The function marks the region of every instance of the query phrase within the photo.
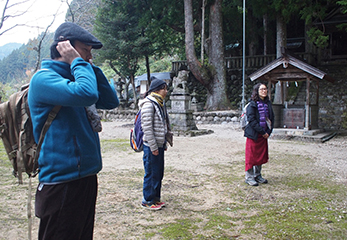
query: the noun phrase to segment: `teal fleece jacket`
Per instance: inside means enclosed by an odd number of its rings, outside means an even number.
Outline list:
[[[38,142],[41,131],[51,109],[56,105],[61,105],[62,107],[48,130],[41,148],[39,159],[39,181],[42,183],[58,183],[70,181],[96,174],[102,169],[102,163],[99,137],[97,132],[94,132],[88,119],[85,107],[94,104],[100,109],[111,109],[115,108],[120,104],[115,90],[110,85],[100,68],[93,66],[85,61],[81,58],[76,58],[71,65],[64,62],[52,60],[43,60],[41,66],[41,70],[35,73],[30,82],[28,97],[29,108],[33,124],[34,136],[36,142]]]

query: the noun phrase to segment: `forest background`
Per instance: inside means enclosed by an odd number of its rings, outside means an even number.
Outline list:
[[[199,99],[205,102],[205,110],[221,110],[239,107],[242,99],[239,86],[228,85],[224,61],[225,57],[242,56],[243,22],[243,2],[239,0],[185,0],[180,1],[158,0],[145,1],[141,0],[115,1],[107,0],[65,0],[69,6],[65,21],[72,21],[84,27],[95,34],[104,44],[104,48],[94,53],[94,63],[102,67],[108,78],[124,82],[126,89],[132,84],[134,90],[134,77],[145,73],[171,71],[171,61],[186,60],[190,70],[195,80],[194,87],[200,89],[206,97]],[[325,34],[324,27],[320,23],[325,17],[334,12],[346,13],[347,0],[336,1],[328,0],[310,1],[292,0],[288,1],[278,0],[248,0],[246,6],[245,31],[246,39],[244,52],[246,56],[275,54],[280,55],[281,48],[286,47],[288,38],[305,37],[306,52],[315,48],[322,49],[326,48],[329,42],[329,36]],[[0,61],[1,89],[2,101],[7,100],[10,94],[18,90],[21,85],[29,81],[33,73],[39,68],[39,64],[42,59],[49,57],[49,48],[53,36],[47,23],[47,29],[36,38],[21,46]],[[346,31],[346,24],[341,24],[337,27],[342,31]],[[247,81],[247,89],[251,89],[253,83]],[[131,97],[130,93],[125,96],[127,100]],[[2,21],[7,20],[3,16]]]

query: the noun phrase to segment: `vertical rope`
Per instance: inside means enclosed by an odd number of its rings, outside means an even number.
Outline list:
[[[28,225],[28,240],[31,240],[32,238],[32,226],[31,209],[31,204],[32,194],[32,190],[31,177],[29,177],[28,195],[27,204],[27,209]]]

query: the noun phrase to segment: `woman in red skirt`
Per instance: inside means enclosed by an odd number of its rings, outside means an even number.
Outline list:
[[[251,102],[248,106],[246,111],[248,123],[244,132],[244,136],[248,138],[246,139],[245,158],[245,171],[246,183],[252,186],[257,186],[261,183],[267,183],[268,181],[262,177],[261,173],[262,165],[268,162],[268,139],[272,131],[274,124],[274,117],[271,100],[269,100],[267,88],[265,84],[259,83],[254,86],[251,98]]]

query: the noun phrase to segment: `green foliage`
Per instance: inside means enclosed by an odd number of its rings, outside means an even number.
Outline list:
[[[117,77],[120,77],[116,74],[115,74],[114,70],[112,70],[110,66],[106,63],[108,62],[104,62],[100,67],[102,70],[107,79],[112,79],[117,80]]]
[[[160,58],[152,57],[149,58],[149,63],[152,74],[154,72],[170,72],[172,68],[172,62],[174,61],[178,61],[177,56],[171,57],[173,56],[165,56]],[[145,64],[145,60],[144,59],[139,61],[139,69],[137,73],[138,76],[146,73],[147,72]]]
[[[121,75],[125,78],[132,75],[134,76],[137,72],[139,67],[138,61],[142,59],[146,56],[159,56],[159,59],[165,53],[173,54],[178,51],[174,49],[182,49],[183,37],[174,32],[168,25],[176,22],[168,22],[175,19],[182,21],[182,18],[174,18],[176,8],[169,8],[174,6],[172,1],[159,1],[145,2],[137,0],[115,2],[115,1],[104,0],[102,5],[98,10],[96,21],[95,30],[97,35],[104,44],[104,49],[100,54],[99,59],[104,60],[110,60]]]
[[[325,0],[321,1],[318,1],[313,4],[314,3],[308,2],[304,3],[303,7],[299,12],[301,17],[305,22],[306,24],[310,26],[313,22],[319,23],[328,15],[331,10],[332,9],[337,8],[335,1]]]
[[[287,0],[275,0],[271,2],[265,1],[264,0],[262,8],[270,6],[269,10],[265,12],[271,15],[276,17],[279,13],[282,18],[283,18],[285,22],[289,22],[290,19],[293,14],[297,14],[300,9],[305,6],[305,2],[301,0],[291,0],[285,1]]]
[[[135,75],[138,67],[138,59],[143,56],[145,52],[141,49],[147,49],[146,46],[151,42],[145,37],[141,36],[142,29],[139,25],[139,15],[136,15],[137,8],[133,6],[131,1],[124,1],[120,2],[110,1],[105,1],[98,10],[95,28],[96,34],[103,43],[104,47],[100,52],[98,58],[105,60],[109,60],[113,65],[117,67],[118,72],[122,74],[124,78]]]
[[[3,102],[7,101],[12,94],[18,91],[19,91],[20,86],[14,86],[8,83],[0,83],[0,90],[1,102]]]
[[[7,101],[10,95],[15,92],[19,90],[20,86],[30,81],[31,76],[34,72],[38,62],[38,54],[37,50],[38,42],[42,36],[41,34],[38,38],[30,40],[26,45],[22,45],[20,48],[16,49],[10,53],[7,57],[3,58],[0,62],[0,74],[2,77],[0,88],[1,101]],[[47,35],[42,43],[41,50],[41,54],[40,59],[49,57],[50,52],[49,50],[52,40],[54,34],[51,33]]]
[[[175,56],[175,60],[185,60],[184,23],[184,1],[160,0],[145,1],[139,0],[120,1],[104,0],[87,1],[83,0],[73,0],[71,4],[72,16],[69,11],[66,16],[69,21],[73,20],[80,25],[91,31],[104,43],[104,48],[95,52],[95,62],[104,69],[108,78],[119,78],[128,79],[146,72],[144,57],[149,56],[151,72],[171,71],[170,56]],[[319,25],[331,10],[340,8],[343,13],[347,13],[347,0],[325,0],[319,1],[285,0],[248,0],[246,4],[247,21],[246,28],[246,44],[252,43],[258,54],[262,52],[263,27],[262,23],[263,17],[267,16],[269,20],[268,38],[268,54],[275,49],[274,44],[269,39],[275,39],[276,28],[275,23],[276,18],[279,14],[287,22],[295,17],[299,17],[304,20],[309,29],[314,22],[316,27],[308,30],[309,42],[320,48],[328,47],[329,37],[325,34],[323,25]],[[24,83],[28,82],[37,62],[37,51],[34,50],[40,36],[14,51],[6,58],[0,61],[0,72],[3,83],[16,88]],[[240,43],[239,48],[226,49],[226,56],[240,56],[242,39],[242,1],[236,0],[223,0],[223,38],[226,46],[230,46],[236,43]],[[201,42],[201,0],[193,0],[193,11],[196,53],[200,56]],[[44,40],[41,59],[49,56],[49,47],[54,33],[50,33]],[[209,8],[214,1],[208,1],[205,10],[205,32],[208,39],[210,13]],[[337,27],[344,32],[347,28],[346,24],[341,24]],[[7,90],[3,90],[3,100],[7,98]],[[117,73],[110,67],[108,63],[112,64]],[[233,103],[237,104],[234,99],[230,99]],[[228,88],[235,88],[234,84]]]
[[[14,87],[17,85],[21,85],[29,81],[32,74],[36,67],[38,59],[38,54],[36,50],[38,45],[38,41],[42,36],[42,34],[35,39],[30,40],[26,45],[23,45],[19,48],[11,52],[7,57],[3,58],[0,62],[0,74],[2,77],[1,83],[7,83]],[[52,40],[54,34],[50,33],[45,38],[42,44],[41,50],[41,54],[40,59],[49,57],[49,50]]]
[[[324,32],[319,29],[315,28],[312,28],[307,32],[309,37],[309,42],[312,43],[313,43],[318,47],[322,49],[326,48],[328,46],[329,42],[329,36],[324,34]]]
[[[346,111],[342,114],[341,119],[341,124],[343,129],[347,129],[347,112]]]
[[[264,209],[261,213],[257,214],[257,218],[251,218],[245,222],[249,229],[244,231],[244,233],[254,231],[253,226],[260,222],[266,222],[267,224],[266,229],[258,229],[258,231],[266,232],[267,236],[271,236],[271,239],[329,239],[329,236],[335,236],[337,240],[344,235],[343,231],[335,229],[337,224],[341,229],[346,225],[344,221],[338,222],[338,217],[336,216],[336,212],[331,209],[329,201],[322,199],[312,201],[312,199],[301,199],[285,206],[279,207],[272,207]],[[329,228],[329,224],[335,225],[335,228]]]
[[[7,168],[11,168],[12,166],[11,162],[8,158],[8,155],[7,154],[4,146],[2,141],[1,139],[0,148],[0,165],[5,167]],[[2,168],[1,170],[3,170]]]
[[[339,30],[347,32],[347,24],[345,23],[337,25],[337,27]]]
[[[335,2],[339,5],[341,5],[341,9],[342,13],[346,14],[347,12],[347,0],[342,0]]]
[[[341,5],[341,7],[340,8],[342,13],[345,14],[347,13],[347,0],[339,0],[341,1],[337,1],[337,5]],[[343,24],[340,24],[337,26],[338,28],[339,29],[347,32],[347,24],[345,23],[341,23]]]
[[[308,41],[315,44],[319,48],[323,49],[327,47],[329,43],[329,36],[325,34],[325,27],[322,22],[332,9],[336,8],[337,6],[335,1],[323,0],[325,1],[319,1],[314,4],[308,2],[303,5],[303,8],[299,12],[301,17],[305,22],[306,25],[311,26],[315,22],[317,27],[311,27],[307,32],[308,37]],[[316,24],[322,23],[321,26]],[[340,1],[343,2],[345,1]]]
[[[193,237],[193,235],[191,231],[194,229],[197,229],[197,227],[193,225],[194,221],[193,223],[191,219],[181,219],[167,226],[161,230],[163,236],[167,239],[187,239],[185,240],[192,239]]]
[[[172,61],[176,61],[177,59],[176,60],[177,57],[166,56],[161,58],[151,57],[149,59],[150,68],[152,73],[155,72],[170,72],[172,67]],[[105,62],[106,63],[102,64],[101,68],[107,79],[109,79],[113,78],[115,82],[119,80],[117,79],[121,77],[115,73],[109,65]],[[144,58],[138,62],[139,68],[137,72],[136,71],[136,76],[139,76],[146,73],[147,72]],[[129,92],[129,97],[131,97],[133,93]]]
[[[229,229],[232,224],[232,218],[225,215],[220,215],[214,212],[213,212],[211,213],[210,214],[209,221],[205,224],[204,228],[205,230],[216,229]]]
[[[21,83],[22,81],[25,77],[25,71],[27,68],[28,61],[25,56],[27,55],[27,51],[25,47],[25,46],[22,47],[13,51],[10,55],[3,59],[0,63],[0,74],[2,77],[2,83]]]
[[[128,139],[113,139],[111,140],[101,140],[101,145],[102,151],[103,153],[109,151],[114,150],[121,151],[125,151],[129,149],[130,148],[129,141]]]
[[[19,43],[8,43],[0,47],[0,60],[1,60],[5,57],[9,55],[13,50],[17,49],[21,46],[23,45]]]

